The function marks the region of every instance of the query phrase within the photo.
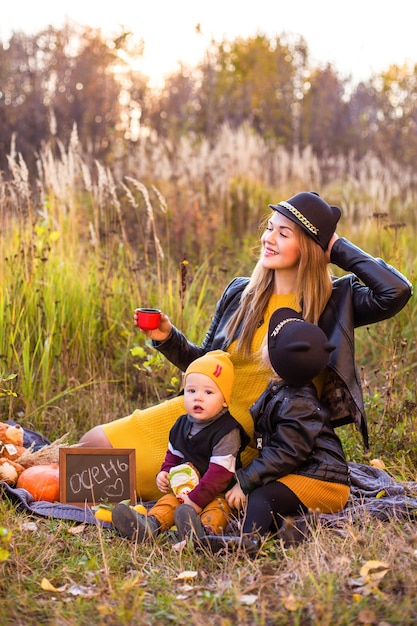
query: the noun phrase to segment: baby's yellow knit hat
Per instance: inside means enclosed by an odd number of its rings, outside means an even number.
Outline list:
[[[229,404],[234,380],[234,368],[228,353],[218,350],[209,352],[193,361],[188,367],[184,375],[184,384],[189,373],[196,373],[205,374],[214,381],[219,388],[223,395],[226,403]]]

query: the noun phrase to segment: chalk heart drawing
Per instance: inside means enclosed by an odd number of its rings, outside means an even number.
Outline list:
[[[115,482],[114,483],[107,486],[104,490],[105,494],[109,497],[114,497],[121,496],[123,493],[123,482],[121,478],[117,478]]]

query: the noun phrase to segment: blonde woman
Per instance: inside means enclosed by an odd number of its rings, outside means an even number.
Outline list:
[[[354,328],[372,324],[393,316],[404,307],[412,294],[412,285],[403,275],[380,259],[372,257],[344,238],[339,238],[335,229],[342,213],[338,207],[330,205],[314,192],[301,192],[286,200],[270,206],[272,211],[261,239],[261,253],[251,277],[238,277],[230,282],[217,304],[210,327],[201,346],[194,345],[172,324],[167,315],[163,314],[158,329],[146,332],[156,348],[182,371],[195,359],[212,350],[225,350],[230,354],[235,373],[235,381],[229,409],[253,440],[242,455],[243,467],[258,455],[253,439],[253,424],[249,409],[265,388],[269,379],[269,369],[256,358],[261,348],[272,313],[278,308],[288,307],[300,312],[306,321],[319,325],[335,348],[330,357],[327,368],[314,382],[322,402],[330,409],[333,426],[354,423],[363,435],[364,443],[368,446],[368,435],[360,380],[354,360]],[[180,412],[183,400],[180,396],[142,410],[137,409],[131,415],[93,428],[81,438],[80,443],[94,447],[136,447],[137,495],[145,501],[158,498],[160,494],[155,487],[155,477],[163,460],[169,430]],[[332,277],[329,271],[330,262],[347,272],[343,277]]]

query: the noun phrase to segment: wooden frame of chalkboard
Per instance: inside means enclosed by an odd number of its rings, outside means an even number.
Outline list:
[[[102,448],[60,447],[59,452],[60,502],[74,505],[97,504],[102,502],[111,503],[118,503],[124,500],[130,500],[131,504],[136,504],[136,462],[134,449],[114,448]]]

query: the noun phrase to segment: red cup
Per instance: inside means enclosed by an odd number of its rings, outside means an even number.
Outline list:
[[[161,317],[161,311],[157,309],[149,308],[139,308],[135,310],[136,314],[136,322],[137,326],[143,330],[154,330],[158,328]]]

